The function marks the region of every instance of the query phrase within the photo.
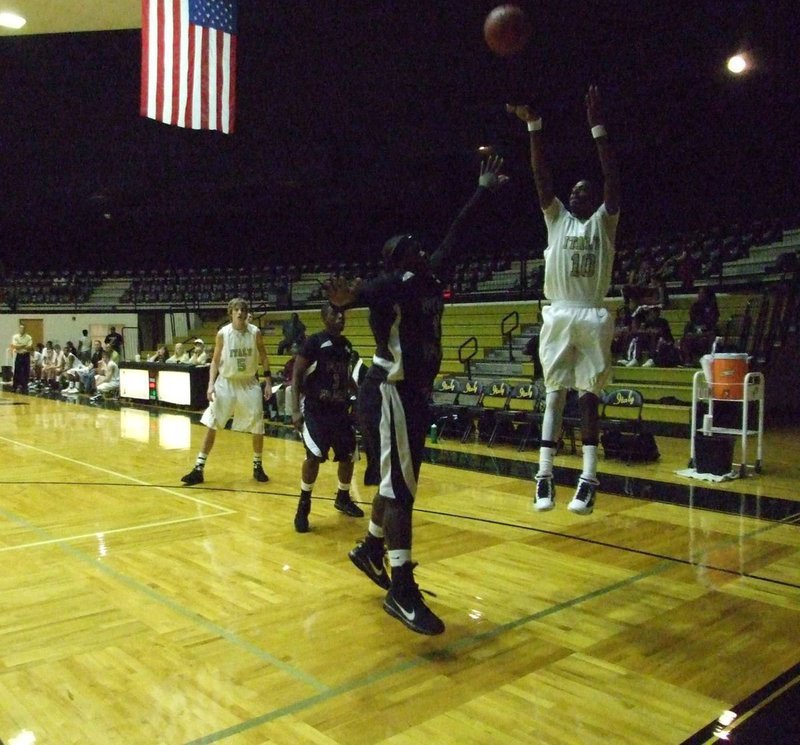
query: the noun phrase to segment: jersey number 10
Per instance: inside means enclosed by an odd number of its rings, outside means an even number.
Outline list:
[[[595,254],[589,253],[573,252],[571,255],[571,267],[570,276],[575,277],[595,277],[597,260]]]

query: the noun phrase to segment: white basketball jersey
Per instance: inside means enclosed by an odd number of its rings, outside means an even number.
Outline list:
[[[584,222],[570,213],[558,198],[554,198],[552,203],[543,211],[548,233],[548,246],[544,252],[545,264],[544,296],[551,301],[566,301],[591,307],[601,307],[611,284],[614,255],[614,243],[619,214],[610,215],[603,204]]]
[[[223,346],[219,372],[221,377],[231,380],[244,380],[254,378],[257,372],[259,357],[256,342],[257,326],[248,323],[244,331],[236,331],[230,323],[221,328],[219,333],[223,335]]]

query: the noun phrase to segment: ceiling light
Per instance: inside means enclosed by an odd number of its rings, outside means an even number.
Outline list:
[[[0,12],[0,26],[15,29],[22,28],[26,23],[26,19],[13,13],[7,12]]]
[[[747,57],[743,54],[736,54],[729,58],[727,62],[727,67],[730,72],[734,74],[740,74],[744,72],[748,69],[748,62]]]

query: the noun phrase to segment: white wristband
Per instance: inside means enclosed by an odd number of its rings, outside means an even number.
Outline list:
[[[593,138],[596,139],[607,135],[607,131],[603,125],[596,125],[591,128],[591,133]]]
[[[541,117],[537,118],[537,119],[527,122],[527,128],[529,132],[539,131],[542,130],[542,121]]]

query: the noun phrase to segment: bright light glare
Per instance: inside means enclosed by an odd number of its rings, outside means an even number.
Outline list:
[[[731,57],[730,57],[727,63],[727,67],[730,72],[734,74],[740,74],[746,70],[748,66],[745,56],[741,54],[737,54]]]
[[[15,29],[22,28],[26,23],[26,19],[13,13],[7,12],[0,12],[0,26]]]
[[[24,730],[9,739],[9,745],[34,745],[36,742],[36,736],[32,731]]]

